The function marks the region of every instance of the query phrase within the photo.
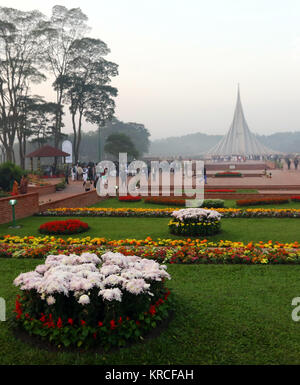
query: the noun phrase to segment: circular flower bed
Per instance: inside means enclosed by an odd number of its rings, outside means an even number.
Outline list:
[[[160,265],[156,262],[135,256],[126,256],[119,253],[108,252],[99,257],[95,254],[85,253],[78,255],[49,255],[44,264],[36,267],[35,271],[21,274],[14,280],[14,284],[22,290],[23,294],[17,297],[15,310],[16,315],[15,321],[20,328],[31,334],[59,345],[80,347],[85,346],[100,345],[105,347],[125,345],[128,340],[138,339],[143,336],[160,322],[168,316],[170,307],[169,292],[164,285],[165,279],[171,279],[164,266]]]
[[[199,208],[190,208],[188,209],[184,209],[172,212],[171,216],[175,219],[170,219],[169,226],[170,232],[177,235],[202,236],[212,235],[220,232],[221,228],[221,214],[216,211],[212,210],[208,210]]]
[[[71,234],[80,233],[88,230],[89,228],[88,224],[79,220],[75,219],[70,219],[66,220],[63,220],[47,222],[41,225],[39,229],[39,232],[45,234]]]
[[[125,196],[119,196],[119,201],[130,202],[134,202],[141,201],[141,196],[134,196],[129,195]]]

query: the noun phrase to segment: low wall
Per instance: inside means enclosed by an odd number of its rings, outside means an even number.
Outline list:
[[[17,220],[23,218],[33,215],[39,211],[39,193],[27,193],[29,194],[24,194],[6,198],[0,198],[0,224],[7,223],[12,221],[12,209],[9,203],[9,199],[16,199],[17,203],[15,206],[15,215]]]
[[[230,171],[249,170],[263,170],[267,167],[268,169],[268,165],[265,163],[256,163],[252,164],[240,162],[237,163],[233,162],[231,163],[209,163],[205,164],[206,170],[209,171],[226,170]],[[233,168],[229,167],[231,166],[236,166]]]
[[[39,194],[39,196],[55,193],[56,191],[56,186],[53,184],[45,186],[35,186],[37,187],[29,186],[28,189],[28,193],[35,192]]]
[[[65,208],[81,207],[85,207],[90,206],[108,198],[106,197],[102,197],[98,196],[96,190],[86,192],[79,194],[71,196],[50,202],[44,203],[39,206],[39,211],[42,212],[49,209],[60,208],[67,207]]]
[[[205,185],[205,190],[208,189],[232,189],[236,190],[241,189],[246,190],[244,189],[259,190],[295,190],[293,191],[298,190],[300,191],[300,183],[297,185],[247,185],[229,185],[231,184],[225,185],[211,185],[209,184]]]
[[[210,178],[216,178],[220,179],[231,178],[229,179],[233,178],[237,179],[237,178],[254,177],[261,177],[263,176],[263,172],[249,173],[242,173],[241,171],[242,175],[241,177],[216,177],[215,174],[213,174],[207,173],[207,177]]]
[[[298,195],[296,194],[286,193],[274,194],[270,193],[254,194],[249,194],[229,193],[205,193],[205,199],[228,199],[232,200],[243,199],[252,199],[273,198],[289,198],[294,195]]]

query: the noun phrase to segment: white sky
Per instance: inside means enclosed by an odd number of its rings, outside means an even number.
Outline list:
[[[300,0],[98,0],[43,1],[27,0],[1,0],[1,5],[26,10],[38,9],[50,17],[52,6],[59,4],[69,8],[80,7],[89,19],[89,24],[92,28],[91,36],[102,39],[112,51],[108,58],[119,65],[119,76],[111,83],[118,88],[116,115],[120,120],[142,123],[149,129],[152,139],[201,132],[211,134],[226,134],[232,119],[236,98],[237,83],[240,83],[242,101],[246,118],[252,131],[261,134],[270,134],[276,132],[300,130]],[[37,90],[49,99],[54,98],[49,88],[44,85]],[[70,122],[66,121],[66,133],[71,131]]]

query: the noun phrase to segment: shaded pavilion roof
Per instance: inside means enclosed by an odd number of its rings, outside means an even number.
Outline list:
[[[26,157],[32,158],[35,157],[66,157],[70,155],[71,154],[69,154],[49,145],[46,145],[26,155]]]

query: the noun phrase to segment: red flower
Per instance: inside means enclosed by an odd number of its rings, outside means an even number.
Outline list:
[[[122,322],[122,317],[120,317],[118,322],[121,324]]]
[[[156,309],[154,305],[151,305],[149,311],[150,314],[153,315],[156,313]]]
[[[140,322],[138,321],[136,321],[136,325],[140,326],[138,325],[140,325]]]
[[[103,323],[99,321],[98,324],[99,327],[102,327],[103,325]]]
[[[72,318],[69,318],[68,321],[68,323],[72,326],[74,322]]]
[[[141,197],[139,196],[134,196],[129,195],[125,196],[119,196],[119,201],[124,201],[129,202],[140,201],[141,199]]]
[[[41,312],[42,318],[41,316],[40,321],[44,323],[46,320],[46,316],[42,313]]]
[[[111,320],[110,323],[111,327],[110,325],[111,330],[114,330],[117,326],[114,320]]]
[[[97,337],[97,333],[93,333],[93,338],[96,339]]]
[[[75,219],[69,219],[67,220],[57,221],[47,222],[41,225],[39,229],[42,233],[64,234],[67,234],[80,232],[89,228],[88,224],[79,220]]]
[[[87,323],[83,320],[80,321],[82,326],[85,326],[86,324]]]
[[[57,322],[57,327],[60,329],[63,325],[61,317],[60,316]]]

